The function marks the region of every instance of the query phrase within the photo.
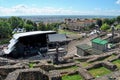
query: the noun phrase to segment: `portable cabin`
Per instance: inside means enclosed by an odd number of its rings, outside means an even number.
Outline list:
[[[103,51],[107,51],[108,47],[108,41],[107,40],[103,40],[99,38],[94,38],[96,39],[91,40],[92,44],[92,47],[98,50]]]
[[[91,48],[92,48],[92,47],[86,44],[80,44],[82,45],[78,45],[76,46],[77,50],[77,54],[80,56],[85,56],[89,55],[89,52],[86,51]]]

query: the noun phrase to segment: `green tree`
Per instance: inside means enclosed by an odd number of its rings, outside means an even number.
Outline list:
[[[12,30],[8,23],[6,22],[0,22],[0,37],[3,38],[9,38],[11,36]]]
[[[119,15],[116,19],[119,24],[120,24],[120,17]]]
[[[26,23],[24,23],[25,25],[24,26],[26,27],[23,27],[27,29],[25,30],[32,31],[30,30],[36,31],[37,29],[37,24],[34,22],[30,20],[26,20]]]
[[[94,23],[89,26],[90,29],[94,29],[95,28],[95,24]]]
[[[12,28],[12,29],[17,28],[23,28],[24,22],[22,18],[18,17],[12,17],[8,19],[8,22]]]
[[[37,30],[40,30],[45,31],[46,29],[46,25],[42,22],[40,22],[37,27]]]
[[[120,29],[120,24],[116,26],[116,29]]]
[[[26,24],[34,25],[34,22],[30,20],[28,20],[27,19]]]
[[[101,19],[97,19],[97,22],[96,22],[99,27],[103,26],[102,25],[102,20]]]
[[[112,24],[114,24],[116,20],[116,18],[112,18],[111,21]]]
[[[53,30],[54,28],[53,22],[52,24],[47,23],[49,24],[46,25],[46,30]]]
[[[109,28],[110,30],[110,26],[108,24],[104,23],[101,27],[100,29],[104,31],[108,30]]]
[[[115,21],[114,17],[113,19],[109,19],[107,18],[103,20],[103,24],[106,23],[109,25],[112,25]]]
[[[24,27],[28,33],[28,31],[33,31],[34,28],[33,25],[27,24],[25,24]]]

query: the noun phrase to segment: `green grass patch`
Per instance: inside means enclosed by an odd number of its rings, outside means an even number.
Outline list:
[[[80,75],[76,74],[74,75],[66,75],[62,77],[62,80],[83,80],[83,79]]]
[[[105,60],[107,61],[108,60],[114,59],[113,58],[117,55],[112,54],[112,55],[104,59]]]
[[[90,63],[86,62],[82,62],[80,63],[83,67],[87,67]]]
[[[78,68],[78,66],[70,66],[72,67],[61,68],[57,70],[77,70]]]
[[[105,75],[110,73],[112,72],[108,69],[104,67],[99,67],[101,68],[92,69],[88,71],[95,77],[97,77]]]
[[[81,61],[79,60],[75,60],[75,61],[80,63],[83,67],[88,67],[86,66],[90,65],[90,63]]]
[[[66,30],[58,30],[58,33],[63,34],[77,34],[77,32],[73,32]]]
[[[28,64],[29,68],[34,68],[35,64],[36,63],[31,62]]]
[[[118,68],[119,70],[120,68],[120,60],[118,59],[112,62],[112,63],[116,65]]]

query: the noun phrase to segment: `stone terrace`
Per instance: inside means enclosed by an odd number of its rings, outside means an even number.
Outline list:
[[[112,78],[118,78],[115,80],[119,80],[120,75],[119,66],[115,64],[112,62],[120,59],[120,55],[119,52],[115,52],[113,53],[107,53],[100,55],[95,55],[84,57],[79,57],[67,58],[67,62],[63,64],[55,65],[49,60],[17,60],[13,60],[4,58],[0,58],[0,79],[3,80],[42,80],[62,80],[62,78],[64,75],[79,74],[83,79],[84,80],[101,80],[101,79],[105,80],[109,80],[110,76],[112,76]],[[94,76],[93,75],[93,74],[89,72],[89,70],[96,69],[101,68],[99,67],[103,67],[111,72],[111,73],[106,74],[98,77]]]

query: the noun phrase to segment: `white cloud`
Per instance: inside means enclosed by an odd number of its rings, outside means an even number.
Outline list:
[[[120,0],[117,0],[116,3],[116,4],[120,4]]]
[[[99,11],[102,9],[100,8],[96,8],[93,10]]]
[[[27,6],[23,4],[18,4],[20,5],[17,5],[11,8],[19,9],[22,8],[27,8]]]
[[[83,14],[85,13],[79,11],[68,9],[59,8],[47,7],[40,8],[34,7],[30,7],[26,5],[21,4],[13,7],[8,8],[2,7],[0,7],[0,15],[4,16],[9,15],[64,15],[64,14],[69,15],[73,15],[76,14],[74,15]]]
[[[23,4],[19,4],[21,5],[17,5],[12,7],[7,8],[5,7],[0,7],[0,16],[12,16],[27,15],[116,15],[120,14],[120,11],[118,10],[105,10],[107,9],[103,10],[99,8],[96,8],[90,11],[85,11],[73,10],[73,8],[69,8],[67,9],[61,8],[47,7],[40,8],[33,6],[31,7]]]

